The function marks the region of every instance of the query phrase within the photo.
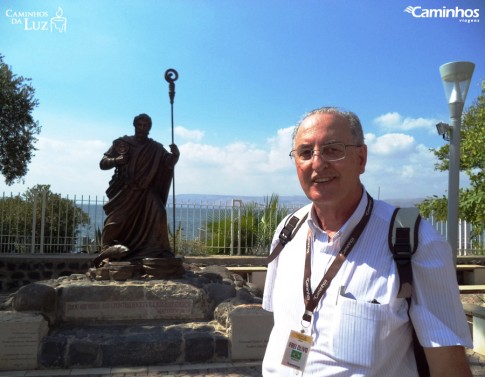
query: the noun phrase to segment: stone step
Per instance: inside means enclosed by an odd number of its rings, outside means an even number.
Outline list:
[[[61,326],[51,331],[41,342],[39,352],[39,363],[41,368],[81,368],[104,367],[141,366],[147,365],[154,366],[182,363],[225,362],[230,360],[229,349],[229,339],[223,330],[219,329],[217,323],[196,322],[175,325],[165,324],[151,325],[135,324],[126,324]]]

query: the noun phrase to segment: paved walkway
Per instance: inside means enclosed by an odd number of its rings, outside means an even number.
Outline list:
[[[187,377],[191,376],[196,377],[261,377],[261,361],[255,362],[224,363],[212,364],[171,365],[167,366],[139,367],[113,368],[74,369],[68,370],[47,370],[25,371],[0,372],[0,376],[5,377],[15,377],[19,376],[26,377],[53,377],[78,376],[101,377],[153,377],[157,376],[174,377]]]
[[[159,376],[172,377],[261,377],[261,362],[254,362],[225,363],[213,364],[172,365],[168,366],[117,368],[97,368],[87,369],[53,370],[19,371],[4,372],[0,372],[0,377],[57,377],[78,376],[101,377],[155,377]],[[485,377],[485,356],[467,349],[471,369],[474,377]]]

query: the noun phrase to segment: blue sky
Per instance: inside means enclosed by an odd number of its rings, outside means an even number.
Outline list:
[[[451,61],[472,61],[476,66],[466,104],[470,105],[480,93],[481,81],[485,79],[485,7],[483,1],[452,0],[394,0],[390,1],[360,0],[131,0],[57,0],[0,0],[0,52],[16,74],[31,78],[40,104],[33,114],[42,127],[36,153],[23,184],[7,186],[1,181],[0,192],[22,192],[36,184],[50,184],[53,191],[66,195],[103,195],[113,171],[99,170],[99,161],[113,139],[133,132],[132,118],[139,113],[148,113],[153,119],[152,137],[166,146],[171,143],[170,108],[165,70],[173,67],[179,72],[174,108],[175,138],[182,155],[176,170],[176,193],[267,196],[276,193],[282,195],[300,195],[301,191],[290,157],[292,127],[305,112],[324,105],[334,105],[356,112],[361,119],[369,148],[369,161],[362,179],[369,192],[384,199],[415,198],[446,194],[448,174],[434,171],[436,161],[429,148],[442,146],[444,142],[435,132],[435,123],[450,120],[438,66]],[[404,11],[408,6],[417,7],[416,15],[427,9],[478,9],[480,15],[469,23],[463,18],[416,17]],[[65,33],[50,29],[50,21],[57,15],[66,19]]]

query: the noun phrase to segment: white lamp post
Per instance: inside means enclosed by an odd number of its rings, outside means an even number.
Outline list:
[[[452,62],[443,65],[439,68],[444,87],[450,113],[451,121],[451,126],[449,130],[449,138],[450,142],[449,155],[449,172],[447,222],[447,239],[451,246],[453,252],[453,256],[456,265],[458,246],[458,219],[459,197],[460,146],[460,136],[461,118],[466,98],[475,66],[472,62]]]

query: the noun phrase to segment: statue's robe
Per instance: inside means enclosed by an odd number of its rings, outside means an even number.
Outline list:
[[[103,206],[106,216],[102,237],[103,250],[112,245],[125,245],[130,251],[119,260],[137,260],[145,258],[159,258],[173,256],[169,242],[166,206],[168,196],[173,176],[173,170],[179,156],[171,154],[159,143],[151,139],[144,141],[137,140],[134,136],[125,136],[114,141],[112,146],[105,154],[105,158],[114,158],[120,155],[119,148],[115,145],[121,141],[125,143],[123,152],[129,156],[128,163],[118,167],[107,191],[109,201]]]

